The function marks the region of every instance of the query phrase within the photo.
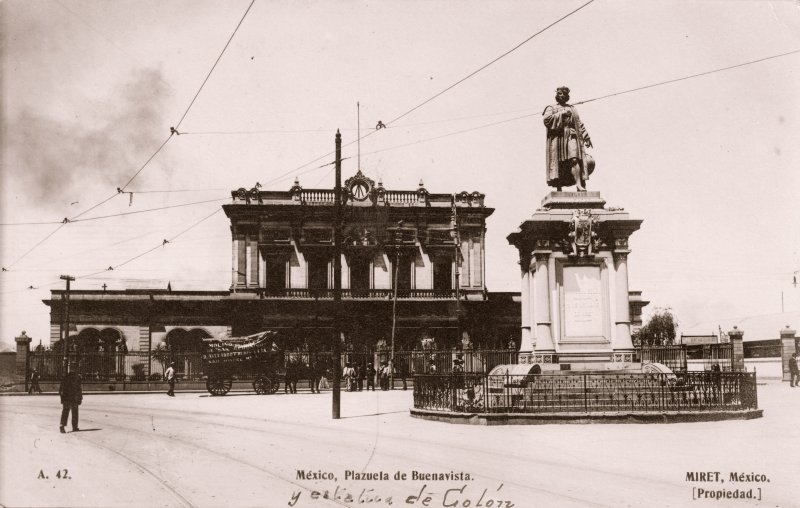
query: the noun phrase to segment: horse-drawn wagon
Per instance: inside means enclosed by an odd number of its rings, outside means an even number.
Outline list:
[[[244,337],[231,337],[220,339],[203,339],[206,347],[203,356],[204,367],[207,377],[206,387],[210,394],[217,396],[225,395],[231,388],[234,380],[252,379],[253,389],[259,394],[272,394],[277,390],[285,373],[284,356],[283,352],[277,349],[274,344],[276,333],[271,330]]]

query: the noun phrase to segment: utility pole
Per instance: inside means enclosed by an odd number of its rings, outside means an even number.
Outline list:
[[[394,269],[393,298],[392,315],[391,344],[391,349],[389,367],[390,389],[394,389],[394,369],[396,322],[396,308],[398,287],[398,278],[400,255],[400,246],[402,239],[402,234],[399,228],[402,224],[402,221],[398,221],[397,228],[394,233],[395,258]]]
[[[69,371],[69,308],[70,286],[71,281],[75,281],[75,277],[67,275],[61,275],[60,279],[66,281],[66,290],[64,300],[64,313],[65,317],[64,332],[64,360],[67,371]]]
[[[456,311],[457,323],[457,342],[462,341],[461,332],[461,314],[460,291],[460,266],[461,264],[460,237],[458,225],[457,208],[455,195],[452,196],[451,227],[451,236],[454,242],[455,282]]]
[[[340,419],[340,395],[341,355],[341,326],[340,322],[341,288],[342,216],[341,158],[341,133],[337,130],[335,141],[335,176],[334,199],[334,262],[333,266],[334,286],[333,310],[334,318],[333,360],[334,366],[332,384],[332,419]]]

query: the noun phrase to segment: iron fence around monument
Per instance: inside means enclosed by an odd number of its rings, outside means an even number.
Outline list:
[[[638,359],[643,363],[660,363],[665,365],[675,372],[683,372],[688,370],[688,360],[703,360],[703,370],[710,370],[717,365],[721,371],[733,371],[733,346],[730,342],[720,344],[700,344],[694,345],[680,344],[660,346],[641,346],[638,350]]]
[[[593,373],[579,374],[483,375],[478,374],[418,375],[414,378],[414,407],[420,409],[469,413],[554,413],[577,412],[650,412],[736,410],[757,409],[756,374],[747,372],[708,372],[685,372],[677,374],[652,374],[648,373],[618,374]]]
[[[668,367],[675,372],[687,370],[687,351],[685,345],[665,345],[663,346],[641,346],[638,350],[639,361],[643,363],[660,363]]]

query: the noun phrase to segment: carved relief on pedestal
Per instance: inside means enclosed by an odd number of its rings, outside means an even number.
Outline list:
[[[592,215],[591,210],[587,209],[581,209],[573,211],[573,216],[570,222],[570,233],[568,234],[566,244],[568,248],[567,253],[569,256],[579,258],[590,258],[594,256],[597,234],[593,228],[598,219]]]

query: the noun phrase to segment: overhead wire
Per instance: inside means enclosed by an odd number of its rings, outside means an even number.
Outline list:
[[[738,64],[678,78],[673,79],[631,89],[606,95],[574,103],[572,105],[579,105],[624,94],[630,93],[677,82],[707,75],[715,73],[729,70],[761,62],[794,54],[800,53],[800,49],[795,50],[780,54],[766,57]]]
[[[163,210],[190,206],[207,203],[225,201],[231,199],[230,196],[223,198],[219,198],[172,205],[168,205],[160,207],[124,212],[100,216],[94,216],[81,219],[65,219],[65,222],[25,223],[8,223],[0,224],[0,226],[33,225],[50,224],[59,224],[63,226],[69,223],[75,223],[106,219],[124,216],[146,213]]]
[[[147,166],[164,147],[175,134],[180,134],[177,130],[185,118],[228,47],[256,0],[252,0],[212,67],[175,127],[171,128],[169,136],[163,142],[155,151],[124,185],[117,188],[117,193],[112,195],[70,219],[65,218],[61,226],[41,240],[30,249],[20,258],[14,261],[10,266],[17,263],[54,234],[65,224],[76,221],[81,216],[109,201],[118,195],[125,192],[125,190],[131,183]]]
[[[111,265],[107,268],[87,275],[76,276],[76,279],[82,279],[91,277],[106,272],[115,270],[160,248],[164,247],[168,244],[173,242],[181,236],[219,212],[222,209],[216,208],[212,213],[202,218],[180,232],[168,239],[164,239],[161,243],[116,265]]]
[[[13,266],[28,255],[31,252],[60,230],[67,223],[62,223],[54,230],[37,243],[13,262],[6,266],[2,267],[2,271],[7,272]]]
[[[589,1],[553,22],[527,38],[517,45],[481,67],[467,75],[445,89],[386,123],[387,126],[401,119],[444,94],[495,63],[518,49],[542,33],[581,10],[595,1],[589,0]],[[371,134],[369,132],[365,137]]]
[[[203,81],[195,95],[186,110],[177,123],[174,128],[177,131],[205,85],[236,34],[250,10],[255,2],[255,0],[252,0],[236,27],[223,48],[206,77]]]
[[[594,0],[589,1],[565,15],[533,34],[517,45],[446,88],[438,93],[422,102],[391,120],[382,125],[387,126],[405,117],[464,82],[511,53],[515,51],[536,37],[579,11],[593,2]],[[334,154],[334,150],[303,164],[292,170],[283,173],[273,178],[270,182],[278,181],[310,165],[328,157]],[[372,135],[382,129],[375,129],[342,146],[342,148],[348,147]]]

